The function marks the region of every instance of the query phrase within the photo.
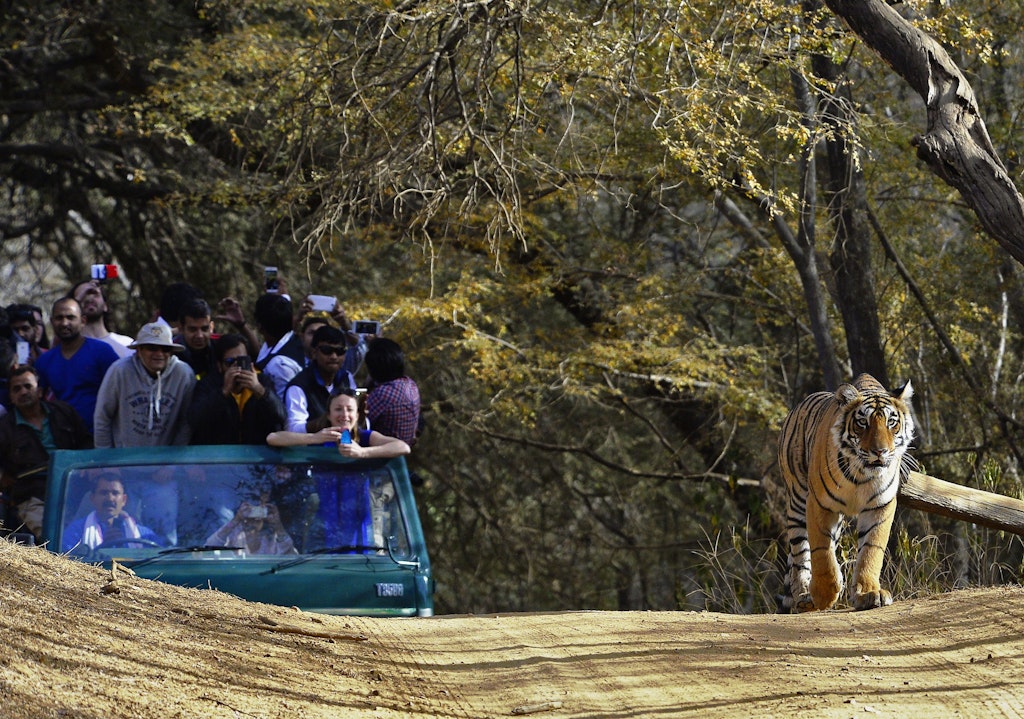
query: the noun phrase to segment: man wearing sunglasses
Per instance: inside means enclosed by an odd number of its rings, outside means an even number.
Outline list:
[[[344,332],[336,327],[326,325],[315,330],[312,341],[312,362],[291,381],[285,391],[285,404],[287,416],[286,429],[295,432],[311,432],[309,425],[327,412],[329,398],[333,389],[344,386],[355,390],[356,386],[352,374],[342,367],[348,346]]]
[[[217,371],[208,373],[198,382],[188,416],[191,427],[191,445],[216,444],[248,444],[265,445],[267,434],[283,429],[285,419],[284,406],[274,390],[271,378],[254,367],[243,337],[237,334],[225,334],[212,342]]]

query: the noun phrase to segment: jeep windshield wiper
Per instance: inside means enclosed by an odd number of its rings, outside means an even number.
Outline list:
[[[341,545],[343,546],[329,547],[313,550],[293,559],[278,564],[266,571],[261,573],[263,575],[274,574],[282,570],[302,564],[311,560],[316,556],[327,554],[343,554],[384,551],[385,547],[380,547],[364,545]]]
[[[122,563],[127,567],[132,569],[159,561],[171,555],[187,553],[212,551],[223,550],[230,550],[235,551],[243,549],[242,547],[233,546],[211,545],[194,545],[185,547],[176,547],[163,550],[155,555],[131,564]]]

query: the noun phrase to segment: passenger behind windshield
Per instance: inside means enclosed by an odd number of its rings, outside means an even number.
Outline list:
[[[84,517],[79,518],[68,525],[63,536],[63,551],[69,551],[80,545],[94,549],[103,545],[125,547],[136,547],[156,544],[163,547],[164,542],[149,528],[138,523],[124,508],[128,498],[121,479],[115,475],[100,475],[90,494],[90,500],[94,510]],[[138,543],[131,542],[132,539],[144,540]]]
[[[243,501],[232,519],[221,527],[206,540],[206,545],[238,547],[250,554],[268,554],[273,555],[298,554],[292,539],[282,524],[279,512],[275,504],[257,500],[252,502]]]

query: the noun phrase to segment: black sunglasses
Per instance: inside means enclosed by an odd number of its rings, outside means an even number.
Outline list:
[[[320,344],[316,347],[318,351],[325,355],[330,355],[341,356],[345,354],[346,348],[342,346]]]

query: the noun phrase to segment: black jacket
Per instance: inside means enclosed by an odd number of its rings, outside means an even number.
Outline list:
[[[216,374],[218,370],[214,354],[212,345],[208,345],[203,351],[196,351],[186,346],[185,350],[179,353],[178,357],[192,368],[198,378],[200,379],[208,374]],[[184,342],[181,339],[175,338],[175,342]]]
[[[50,457],[34,429],[23,424],[16,424],[16,410],[12,409],[0,419],[0,464],[8,481],[12,482],[8,492],[13,504],[18,504],[32,497],[45,501],[47,472]],[[58,449],[86,449],[94,447],[92,437],[76,410],[65,402],[55,400],[41,402],[48,413],[51,434]]]
[[[283,404],[275,392],[271,379],[262,373],[257,376],[265,391],[262,398],[250,397],[240,412],[234,397],[223,395],[223,377],[217,372],[209,372],[197,383],[187,417],[192,430],[191,445],[227,444],[265,444],[267,435],[284,427],[285,415]]]
[[[261,371],[266,367],[270,360],[279,355],[291,358],[300,366],[304,366],[306,359],[305,351],[300,334],[293,333],[292,337],[284,344],[278,352],[269,353],[261,360],[255,363],[255,368]]]

